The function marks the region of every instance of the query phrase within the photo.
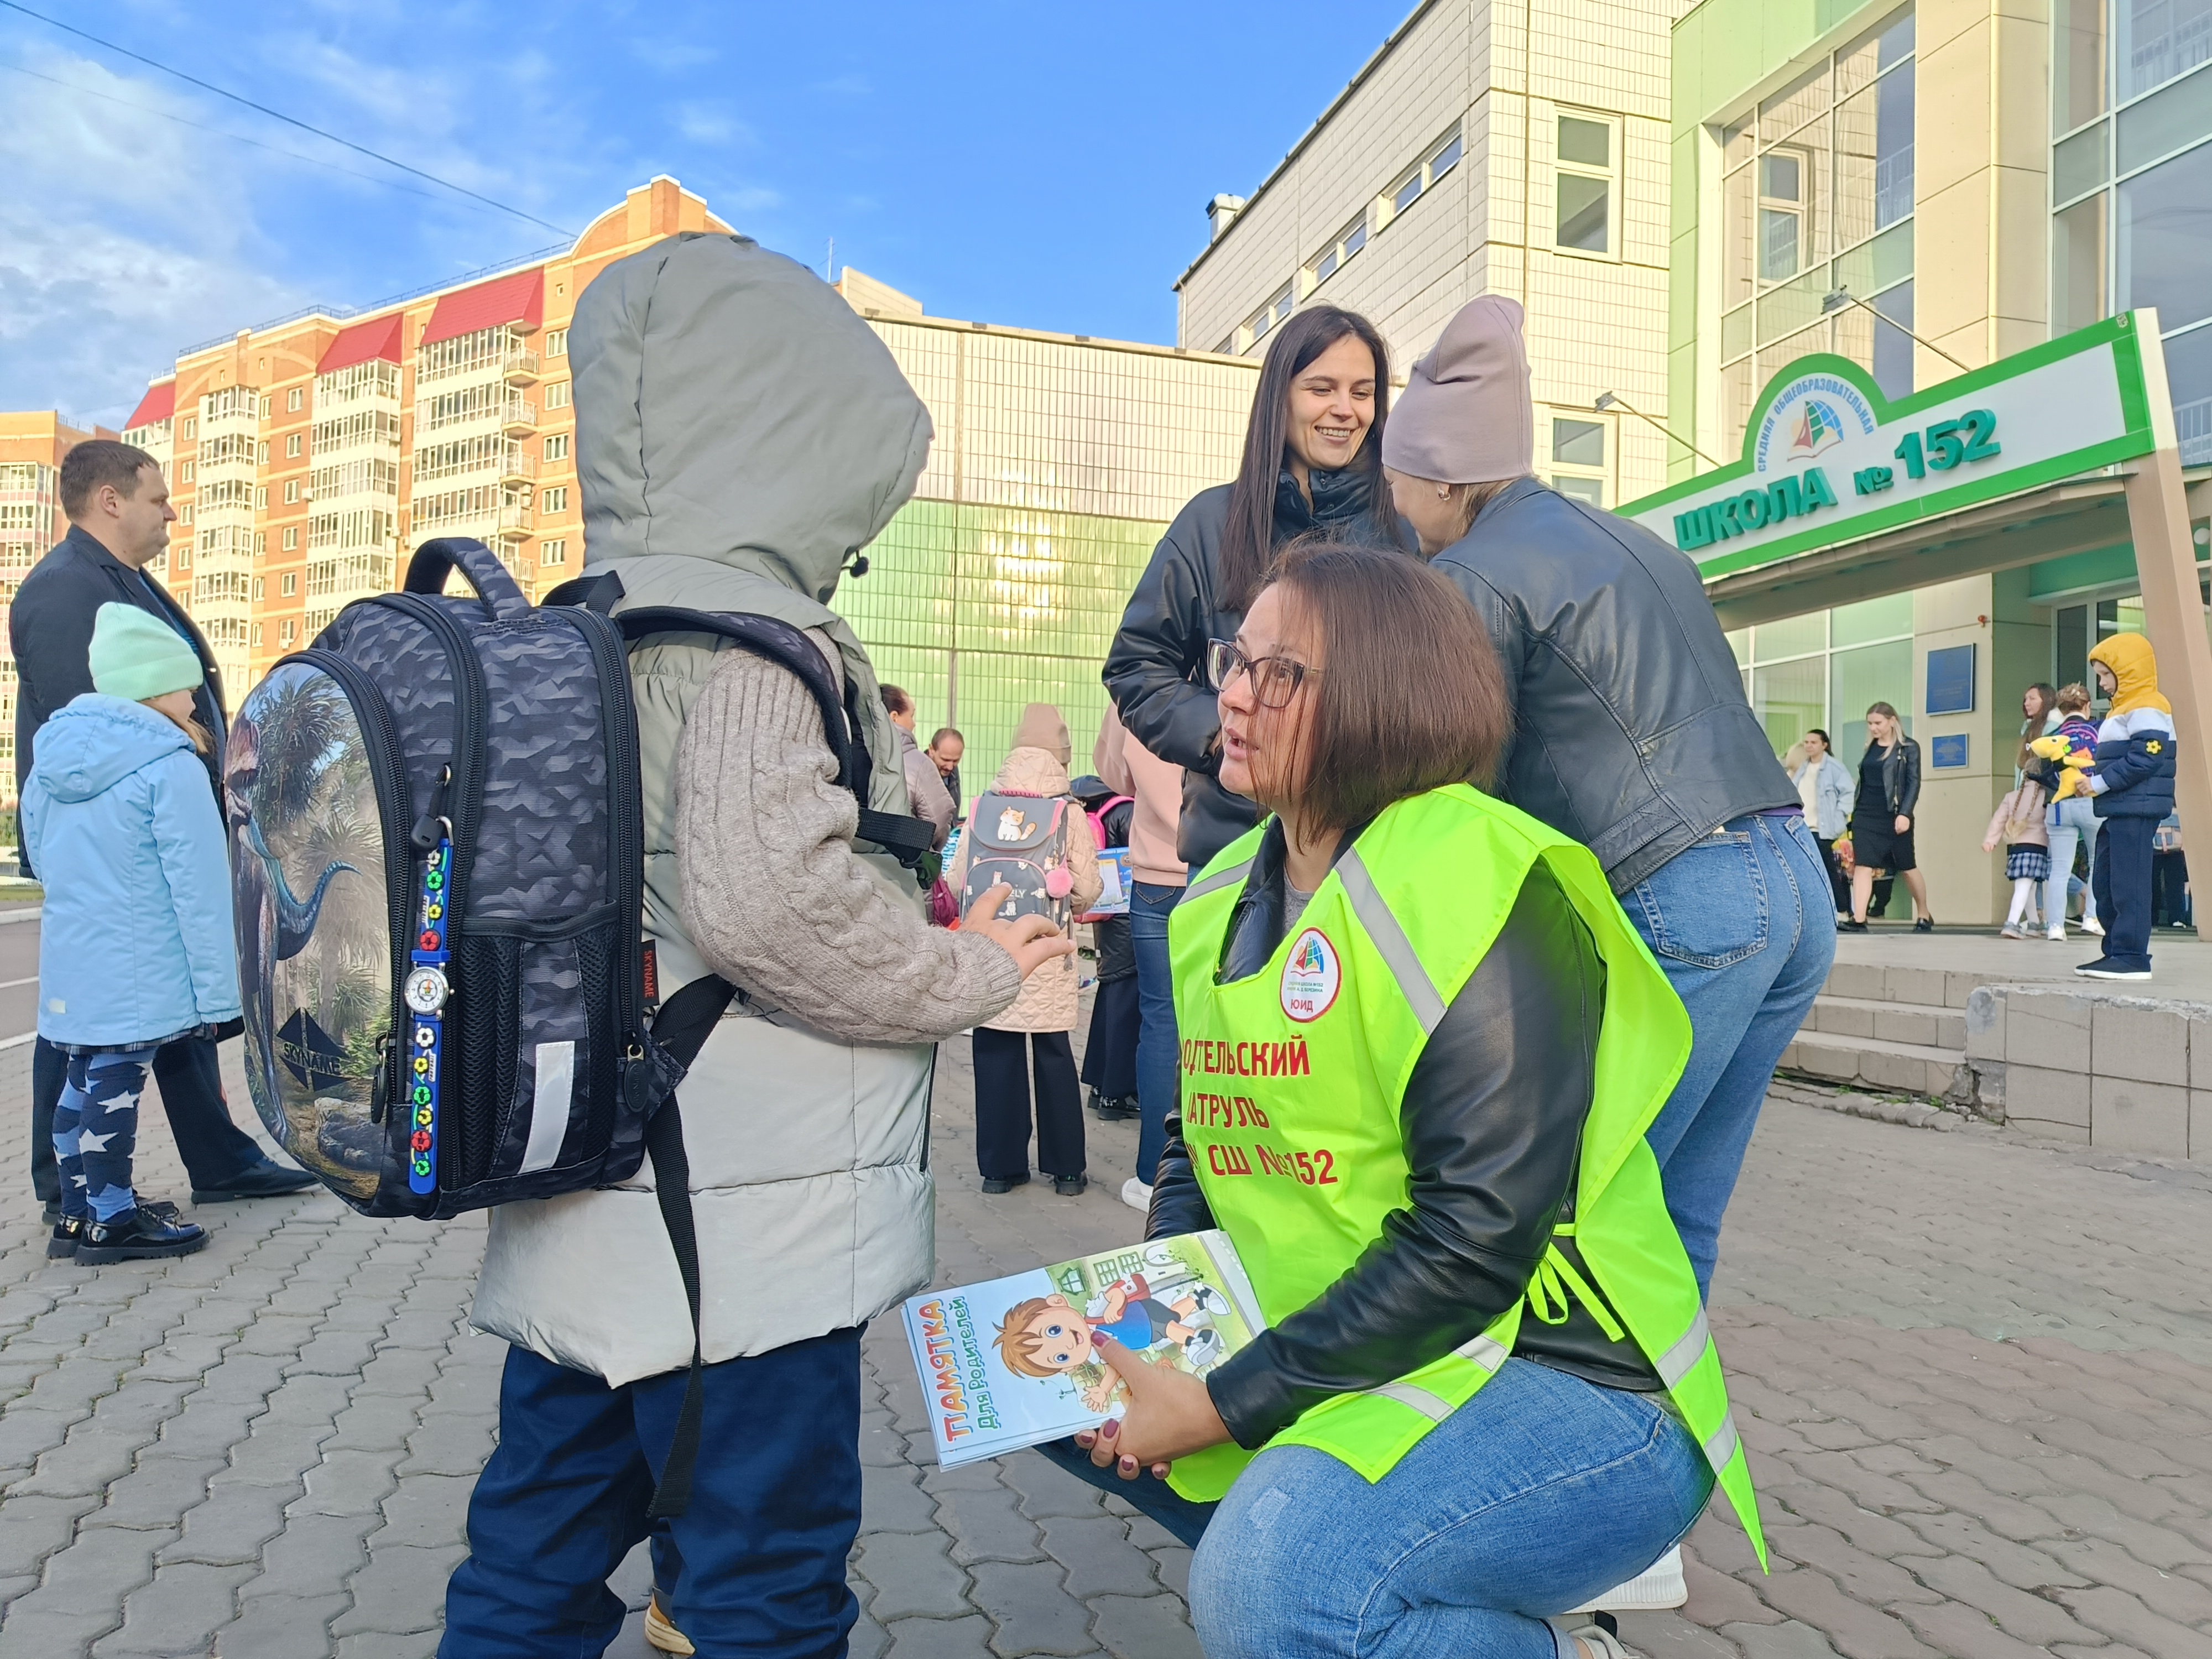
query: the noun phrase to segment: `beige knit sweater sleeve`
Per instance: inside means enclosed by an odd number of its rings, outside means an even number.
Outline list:
[[[988,938],[931,927],[916,909],[899,903],[853,852],[858,805],[836,781],[836,760],[823,740],[817,707],[797,676],[746,651],[730,651],[711,677],[685,721],[678,752],[676,846],[684,924],[695,945],[715,971],[811,1027],[855,1042],[907,1042],[939,1039],[991,1018],[1013,1001],[1022,985],[1013,958]]]

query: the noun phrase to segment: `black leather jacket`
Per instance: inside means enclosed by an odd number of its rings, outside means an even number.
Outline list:
[[[1747,703],[1739,671],[1691,559],[1632,522],[1595,509],[1528,478],[1516,481],[1486,504],[1468,533],[1433,561],[1475,604],[1499,653],[1516,710],[1515,734],[1499,771],[1499,793],[1516,805],[1592,848],[1620,894],[1723,823],[1763,808],[1796,805],[1799,798]]]
[[[1243,613],[1223,609],[1216,599],[1216,570],[1232,486],[1222,484],[1196,495],[1170,526],[1135,588],[1102,675],[1126,728],[1152,754],[1185,769],[1177,852],[1194,871],[1258,820],[1254,803],[1225,790],[1217,782],[1218,719],[1214,692],[1206,683],[1205,661],[1210,638],[1233,639]],[[1311,471],[1312,505],[1286,469],[1279,477],[1274,515],[1275,546],[1319,528],[1347,541],[1413,546],[1388,507],[1380,520],[1371,511],[1368,474],[1356,470]]]
[[[1330,1289],[1220,1366],[1206,1380],[1214,1405],[1239,1444],[1255,1449],[1327,1397],[1392,1382],[1466,1343],[1523,1294],[1559,1222],[1571,1218],[1582,1130],[1591,1104],[1605,972],[1589,934],[1547,868],[1532,870],[1499,936],[1430,1036],[1404,1093],[1399,1117],[1411,1178],[1408,1206],[1387,1216],[1380,1235]],[[1661,1383],[1633,1342],[1613,1343],[1578,1301],[1562,1326],[1524,1316],[1515,1353],[1607,1386],[1655,1392]],[[1220,974],[1229,980],[1263,971],[1284,934],[1283,832],[1278,822],[1265,837],[1227,931]],[[1177,1110],[1170,1115],[1146,1236],[1165,1237],[1216,1225],[1192,1168]]]
[[[1915,814],[1922,782],[1921,752],[1917,741],[1900,733],[1899,740],[1881,761],[1885,803],[1891,816],[1911,817]],[[1854,817],[1873,803],[1862,803],[1856,805]],[[1868,753],[1871,754],[1878,745],[1870,744]],[[1883,824],[1885,831],[1893,826]]]

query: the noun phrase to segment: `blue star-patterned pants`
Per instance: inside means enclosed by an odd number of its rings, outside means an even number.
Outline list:
[[[65,1083],[53,1119],[53,1140],[61,1177],[63,1213],[105,1223],[129,1212],[136,1205],[131,1173],[140,1100],[157,1046],[70,1056]]]

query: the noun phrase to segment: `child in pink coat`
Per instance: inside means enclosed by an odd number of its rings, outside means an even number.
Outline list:
[[[2008,915],[2001,935],[2018,940],[2039,929],[2039,918],[2029,918],[2037,888],[2050,876],[2049,833],[2045,820],[2049,791],[2038,777],[2027,777],[2002,799],[1990,822],[1983,843],[1984,852],[1993,851],[2002,838],[2007,844],[2006,876],[2014,884]]]

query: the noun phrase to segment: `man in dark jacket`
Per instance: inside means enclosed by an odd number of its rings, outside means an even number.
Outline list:
[[[1505,799],[1590,848],[1692,1016],[1694,1043],[1680,1082],[1650,1132],[1669,1205],[1702,1289],[1710,1288],[1721,1223],[1775,1064],[1801,1024],[1833,960],[1835,927],[1825,867],[1796,792],[1747,702],[1739,671],[1691,559],[1638,526],[1556,493],[1531,477],[1534,416],[1517,304],[1488,295],[1464,307],[1413,371],[1383,438],[1395,499],[1437,565],[1475,605],[1499,653],[1516,708],[1515,735],[1498,774]]]
[[[203,663],[206,681],[195,696],[195,715],[216,738],[208,763],[218,804],[225,718],[219,678],[208,645],[180,606],[143,568],[165,550],[174,513],[157,464],[142,450],[112,441],[91,441],[74,447],[60,468],[60,495],[71,531],[25,578],[12,603],[9,628],[17,673],[15,762],[18,793],[33,764],[37,732],[49,717],[76,696],[93,690],[88,649],[96,611],[106,602],[130,604],[162,620],[191,642]],[[163,1045],[152,1067],[197,1203],[278,1195],[314,1185],[313,1176],[276,1164],[231,1121],[222,1091],[216,1042],[213,1037],[189,1036]],[[60,1187],[52,1136],[52,1118],[63,1087],[67,1056],[40,1038],[33,1055],[31,1153],[33,1188],[51,1212],[58,1207]]]

